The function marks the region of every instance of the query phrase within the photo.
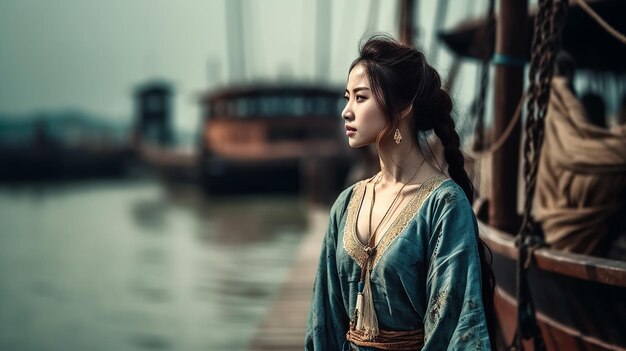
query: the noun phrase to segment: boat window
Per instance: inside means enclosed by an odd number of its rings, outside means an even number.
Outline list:
[[[222,116],[226,115],[226,101],[224,100],[219,100],[214,102],[213,115],[214,116]]]
[[[306,113],[306,102],[304,97],[300,96],[296,96],[291,98],[290,103],[290,109],[294,115],[299,116],[304,116]]]
[[[233,117],[237,116],[237,108],[236,101],[234,100],[230,100],[228,101],[227,102],[227,111],[226,111],[228,116],[233,116]]]
[[[315,95],[303,93],[284,93],[282,94],[232,97],[215,100],[205,106],[206,109],[204,114],[206,117],[223,118],[253,118],[264,117],[268,118],[279,117],[298,117],[303,118],[309,116],[313,116],[335,118],[340,114],[343,106],[341,97]]]
[[[237,99],[236,100],[236,117],[248,117],[252,115],[250,99],[248,98],[239,98]]]

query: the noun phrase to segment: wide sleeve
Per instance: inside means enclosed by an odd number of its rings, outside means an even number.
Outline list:
[[[478,254],[477,234],[477,224],[469,202],[460,188],[454,187],[440,197],[432,212],[432,235],[429,242],[430,259],[426,284],[426,295],[427,307],[424,319],[425,343],[423,350],[490,350],[489,336],[482,301],[480,261]]]
[[[328,227],[322,247],[319,263],[313,288],[313,294],[311,307],[309,312],[305,342],[305,350],[340,350],[345,340],[349,321],[343,301],[336,261],[337,240],[341,213],[341,208],[345,208],[345,194],[341,194],[331,210]]]

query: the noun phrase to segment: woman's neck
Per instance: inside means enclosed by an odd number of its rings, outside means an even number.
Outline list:
[[[407,140],[408,138],[403,143],[397,144],[394,142],[382,144],[379,151],[379,160],[382,173],[382,183],[389,183],[387,184],[399,183],[406,184],[410,179],[414,183],[418,183],[420,178],[421,168],[427,164],[424,159],[425,158],[420,149],[413,140]]]

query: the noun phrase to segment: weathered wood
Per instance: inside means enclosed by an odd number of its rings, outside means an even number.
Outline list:
[[[570,6],[567,12],[567,22],[562,34],[562,48],[576,58],[577,68],[596,72],[621,73],[626,72],[626,46],[609,34],[590,16],[584,11],[576,1],[570,1]],[[462,58],[481,60],[492,55],[494,44],[494,34],[491,30],[485,38],[481,34],[490,19],[485,16],[465,19],[457,25],[443,30],[439,32],[439,37],[455,55]],[[626,33],[626,23],[623,19],[626,8],[626,2],[611,0],[586,0],[589,6],[620,33]],[[524,49],[526,58],[530,57],[530,50],[533,28],[528,25],[528,41],[515,43]],[[528,24],[532,24],[537,14],[537,6],[533,6],[527,17]],[[484,51],[485,46],[488,50]]]
[[[582,334],[578,331],[560,323],[542,313],[537,313],[537,317],[538,325],[543,335],[548,350],[601,350],[626,351],[626,348],[606,343],[599,339]],[[497,313],[500,319],[500,325],[507,339],[510,340],[513,336],[515,325],[515,316],[517,312],[517,304],[515,298],[504,291],[498,290],[495,303]],[[527,350],[532,350],[532,344],[526,341],[524,345]]]
[[[534,264],[539,268],[545,271],[609,285],[626,288],[626,262],[553,250],[548,248],[536,249],[533,254]],[[518,255],[513,236],[498,230],[483,223],[479,223],[479,227],[482,235],[488,240],[488,245],[492,250],[513,260],[517,260]]]
[[[328,208],[317,207],[310,210],[309,221],[309,230],[300,247],[288,278],[253,339],[249,349],[253,351],[278,350],[303,350],[307,318],[312,295],[312,289],[322,243],[328,220]]]
[[[413,16],[415,1],[413,0],[402,0],[400,5],[401,7],[400,13],[399,36],[399,40],[404,43],[411,45],[413,44],[413,37],[414,31]]]
[[[546,247],[533,252],[533,262],[528,271],[531,293],[536,307],[538,323],[548,350],[626,350],[626,336],[623,332],[626,317],[626,262],[617,261],[557,251]],[[496,298],[496,309],[502,334],[509,342],[513,335],[516,323],[515,274],[517,255],[514,237],[480,222],[480,236],[491,249],[493,254],[493,267],[498,287]]]
[[[500,149],[493,153],[493,173],[491,177],[491,203],[489,207],[489,223],[498,228],[511,232],[515,232],[519,222],[517,212],[517,198],[519,163],[520,127],[519,120],[513,131]],[[495,76],[494,87],[495,95],[493,136],[496,140],[503,134],[513,116],[519,101],[523,93],[524,67],[500,64],[495,67]],[[528,4],[526,0],[518,1],[501,1],[496,24],[496,54],[514,58],[525,58],[525,47],[518,45],[527,41],[527,22],[526,17],[518,15],[527,13]]]

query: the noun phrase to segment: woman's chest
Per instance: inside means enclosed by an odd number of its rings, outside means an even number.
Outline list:
[[[421,275],[425,275],[428,263],[426,246],[427,241],[423,238],[416,223],[411,223],[404,230],[394,235],[382,238],[368,259],[367,247],[360,242],[355,231],[345,231],[342,236],[336,252],[337,262],[337,269],[341,277],[347,282],[356,282],[360,280],[363,268],[367,265],[371,270],[371,278],[373,283],[380,283],[392,281],[402,281],[419,280]]]

